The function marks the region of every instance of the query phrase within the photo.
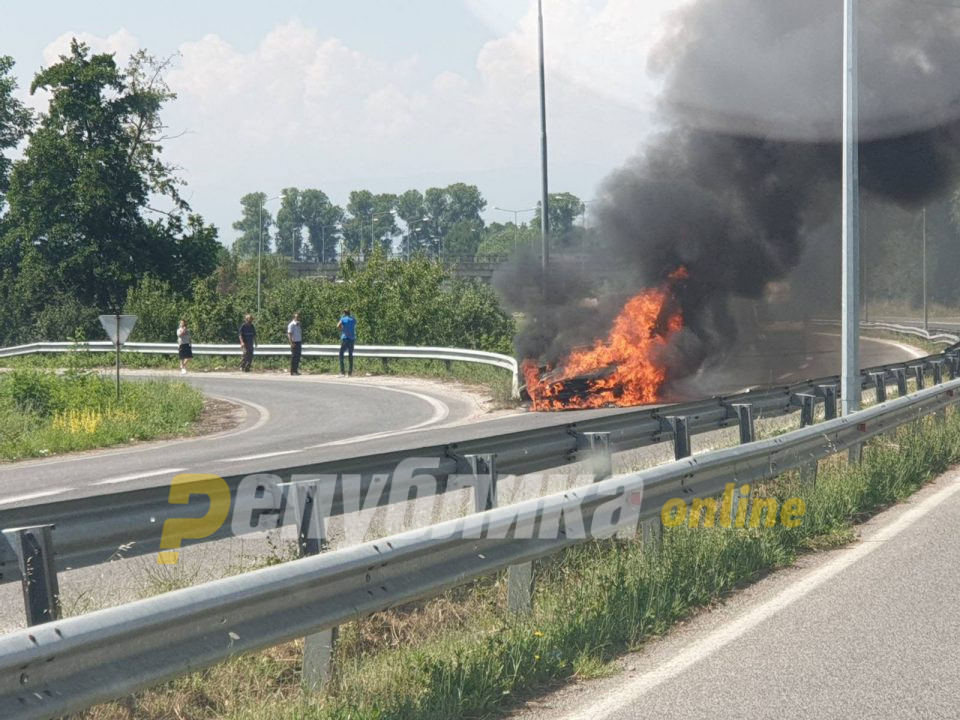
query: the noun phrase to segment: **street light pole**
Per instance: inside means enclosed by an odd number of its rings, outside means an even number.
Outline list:
[[[262,247],[263,231],[262,214],[265,203],[274,200],[279,199],[279,196],[264,199],[262,198],[258,209],[258,230],[259,234],[258,245],[257,285],[257,311],[259,315],[261,304]]]
[[[856,0],[844,0],[843,81],[843,150],[842,173],[843,196],[842,201],[842,345],[841,391],[843,415],[859,410],[862,390],[860,380],[859,353],[859,186],[858,159],[858,69],[856,19]]]
[[[497,206],[493,209],[514,214],[515,237],[514,238],[514,250],[516,253],[518,242],[519,227],[518,222],[518,214],[524,212],[535,212],[536,208],[513,210],[515,209],[508,209]]]
[[[546,115],[545,85],[543,25],[542,0],[538,0],[538,31],[539,65],[540,120],[541,130],[541,158],[542,192],[541,226],[542,240],[542,274],[543,292],[546,296],[549,256],[549,219],[547,144]]]
[[[926,252],[927,248],[926,237],[926,210],[924,206],[922,210],[922,277],[923,299],[923,326],[925,331],[928,331],[928,313],[927,290],[927,269]]]

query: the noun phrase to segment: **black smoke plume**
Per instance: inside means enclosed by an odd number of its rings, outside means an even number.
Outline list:
[[[556,362],[575,346],[603,336],[626,298],[645,287],[657,285],[682,264],[691,278],[677,290],[687,326],[671,356],[673,378],[687,374],[738,337],[745,324],[742,299],[762,299],[772,282],[792,277],[813,237],[819,257],[805,264],[806,272],[838,276],[840,249],[842,62],[842,2],[836,0],[702,0],[675,15],[665,38],[652,54],[649,67],[663,79],[662,114],[669,127],[603,183],[596,212],[608,267],[604,273],[565,268],[562,258],[552,265],[546,296],[539,290],[536,258],[528,258],[505,270],[497,282],[507,301],[525,312],[527,321],[517,343],[518,355]],[[860,2],[860,178],[864,202],[914,207],[946,194],[956,185],[960,138],[960,9],[896,0]],[[816,284],[793,278],[794,301],[821,308],[839,305],[839,285],[826,292]]]

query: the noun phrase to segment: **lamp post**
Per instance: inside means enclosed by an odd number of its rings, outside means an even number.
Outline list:
[[[843,93],[842,170],[842,341],[841,395],[843,415],[859,410],[862,390],[860,382],[859,351],[859,184],[858,161],[859,124],[857,35],[856,28],[856,0],[843,0]]]
[[[928,313],[927,290],[927,269],[926,252],[927,248],[926,235],[926,208],[924,207],[922,211],[922,275],[923,323],[924,331],[928,331]]]
[[[544,47],[542,0],[538,0],[538,38],[539,60],[539,85],[541,140],[541,168],[542,190],[541,232],[542,254],[542,288],[545,297],[547,290],[547,276],[549,260],[549,206],[546,113],[545,88]]]
[[[521,209],[517,210],[504,208],[497,206],[494,209],[502,212],[513,213],[515,230],[514,237],[514,252],[516,252],[518,243],[518,235],[519,231],[518,218],[519,213],[528,212],[535,212],[537,208]]]
[[[258,245],[257,285],[257,311],[259,315],[261,307],[262,262],[262,247],[263,233],[262,212],[266,203],[280,198],[282,196],[277,196],[269,198],[262,199],[259,206],[258,219],[258,230],[259,234]]]

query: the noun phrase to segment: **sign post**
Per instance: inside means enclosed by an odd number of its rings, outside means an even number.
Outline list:
[[[101,324],[115,346],[116,354],[116,395],[118,402],[120,399],[120,364],[121,366],[120,353],[121,345],[126,341],[136,323],[137,319],[137,315],[122,315],[118,313],[111,315],[100,315],[99,318]]]

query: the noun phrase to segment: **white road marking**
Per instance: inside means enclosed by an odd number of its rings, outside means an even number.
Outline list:
[[[0,505],[10,504],[16,502],[35,499],[63,493],[71,490],[74,488],[55,488],[57,489],[52,489],[28,494],[0,499]]]
[[[262,459],[279,456],[303,452],[303,450],[297,449],[295,450],[279,451],[245,456],[233,458],[228,458],[216,461],[217,462],[237,462]]]
[[[390,437],[414,431],[441,422],[449,416],[449,407],[444,403],[430,396],[412,391],[382,386],[374,386],[381,389],[413,396],[429,404],[434,410],[433,415],[426,420],[398,430],[374,433],[308,446],[305,450],[348,444],[386,437]]]
[[[923,500],[872,536],[869,540],[846,551],[835,559],[797,580],[771,599],[757,606],[732,622],[689,646],[664,664],[633,679],[624,678],[622,687],[591,707],[563,716],[563,720],[602,720],[638,702],[644,694],[669,680],[738,639],[762,623],[879,548],[916,523],[940,504],[960,490],[960,480],[954,482]]]
[[[148,477],[165,474],[174,475],[185,471],[187,468],[169,468],[165,469],[126,475],[118,477],[97,481],[92,485],[111,485]]]

